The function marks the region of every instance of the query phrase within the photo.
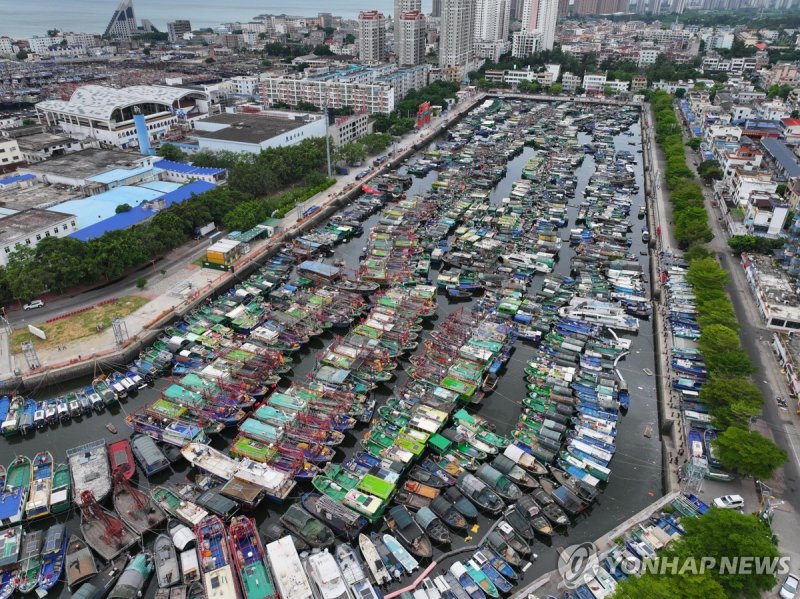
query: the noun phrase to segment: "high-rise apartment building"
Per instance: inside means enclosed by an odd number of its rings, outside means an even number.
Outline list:
[[[400,66],[414,66],[424,63],[425,51],[426,23],[424,14],[418,10],[401,13],[395,22],[395,52]]]
[[[432,5],[431,16],[437,18],[441,16],[441,0],[432,0]]]
[[[173,43],[183,40],[183,34],[192,32],[190,20],[177,20],[172,22],[167,23],[169,41]]]
[[[440,24],[439,55],[439,66],[443,68],[466,66],[473,58],[473,36],[475,4],[475,0],[442,0],[442,12]]]
[[[503,41],[508,40],[510,19],[511,0],[477,0],[475,7],[475,14],[474,37],[475,41]]]
[[[394,11],[393,18],[396,22],[400,15],[406,12],[415,11],[422,11],[422,4],[421,0],[394,0]]]
[[[106,36],[124,39],[130,39],[137,31],[136,20],[132,4],[132,0],[121,0],[110,21],[105,32]]]
[[[558,0],[526,0],[523,6],[522,25],[522,32],[539,32],[541,36],[540,50],[552,50],[555,39],[555,32],[558,15]]]
[[[360,12],[358,17],[359,29],[359,58],[361,62],[373,63],[382,61],[385,55],[386,41],[386,20],[384,14],[376,10]]]

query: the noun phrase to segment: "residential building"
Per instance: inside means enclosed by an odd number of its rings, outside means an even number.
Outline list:
[[[67,154],[91,147],[98,147],[98,141],[89,139],[81,141],[64,134],[46,132],[41,125],[31,125],[8,129],[1,131],[0,143],[6,138],[15,140],[18,145],[23,161],[30,164],[40,162],[55,156]],[[3,155],[0,146],[0,159]]]
[[[14,54],[13,44],[11,39],[7,37],[0,37],[0,56],[9,56]]]
[[[357,140],[367,134],[372,132],[372,121],[368,112],[363,112],[358,114],[337,118],[333,124],[328,127],[331,143],[335,147],[337,147],[351,143]]]
[[[5,173],[10,172],[25,164],[25,161],[16,139],[12,139],[0,138],[0,173]]]
[[[189,20],[177,20],[167,23],[168,35],[169,42],[176,43],[184,40],[184,34],[192,32],[191,24]]]
[[[781,121],[781,127],[782,135],[786,142],[793,144],[800,143],[800,119],[794,118],[783,118]]]
[[[562,77],[562,86],[565,91],[572,92],[576,91],[577,88],[581,86],[582,80],[580,76],[569,72],[565,72]]]
[[[381,113],[388,114],[394,110],[396,101],[395,89],[391,85],[384,83],[375,83],[371,80],[363,81],[329,78],[300,78],[285,76],[265,77],[261,83],[260,99],[268,106],[276,102],[280,102],[294,107],[300,102],[308,102],[320,107],[326,105],[332,108],[352,107],[356,112],[365,111],[371,114]]]
[[[413,11],[422,11],[422,4],[421,0],[394,0],[394,10],[393,17],[396,21],[402,13]]]
[[[631,85],[631,91],[635,93],[636,92],[647,88],[647,79],[645,76],[637,75],[632,78]]]
[[[474,36],[475,41],[486,41],[491,42],[508,40],[509,35],[510,13],[511,5],[510,0],[476,0],[475,13]]]
[[[439,52],[439,66],[444,69],[455,67],[462,71],[472,62],[473,54],[473,39],[475,0],[442,0],[442,13],[440,27]]]
[[[639,50],[637,65],[641,67],[654,64],[656,62],[661,50],[657,48],[646,48]]]
[[[35,105],[40,122],[51,127],[60,127],[66,133],[78,139],[91,138],[121,148],[130,148],[139,146],[133,118],[139,111],[144,114],[149,138],[155,140],[171,126],[183,120],[193,120],[209,113],[209,102],[206,94],[198,90],[177,87],[140,85],[117,89],[96,85],[85,85],[75,90],[69,101],[53,100],[40,102]]]
[[[74,215],[50,210],[28,209],[20,211],[10,210],[0,216],[0,265],[4,266],[8,264],[9,257],[19,246],[34,247],[43,239],[50,237],[66,237],[78,230]]]
[[[756,235],[774,238],[779,236],[785,223],[789,210],[789,205],[779,195],[763,192],[753,192],[748,199],[744,212],[743,223],[747,234]]]
[[[395,20],[395,52],[399,66],[414,66],[423,64],[425,60],[425,50],[426,22],[424,14],[418,10],[402,12]]]
[[[800,178],[800,162],[792,150],[782,141],[776,138],[766,137],[761,139],[761,144],[772,162],[773,169],[776,175],[784,180]]]
[[[626,92],[630,90],[630,82],[622,80],[607,80],[602,91],[609,90],[614,93],[622,93]]]
[[[441,4],[442,0],[432,0],[431,17],[438,18],[441,16]]]
[[[375,63],[380,62],[384,59],[386,48],[386,21],[383,13],[376,10],[360,12],[358,17],[359,35],[359,58],[361,62],[368,63]]]
[[[536,31],[519,31],[512,34],[512,56],[516,58],[524,58],[533,54],[541,49],[541,33]]]
[[[209,117],[195,123],[195,127],[189,134],[190,138],[196,139],[199,150],[259,153],[266,148],[295,145],[306,139],[326,136],[326,117],[319,115],[271,111],[267,113],[225,113]]]
[[[523,5],[522,24],[522,31],[531,32],[536,31],[541,33],[541,50],[552,50],[554,44],[556,24],[558,17],[558,4],[559,0],[526,0]]]
[[[246,97],[255,97],[258,93],[260,78],[257,76],[236,76],[227,80],[227,83],[233,94]]]
[[[773,264],[772,258],[767,256],[743,255],[742,262],[748,282],[756,302],[757,308],[764,319],[767,328],[774,331],[792,333],[800,331],[800,299],[794,291],[795,287],[787,275]]]
[[[137,26],[132,3],[132,0],[122,0],[113,14],[104,34],[107,37],[129,40],[137,31]]]
[[[586,73],[583,78],[582,86],[586,93],[595,93],[603,91],[607,81],[606,73]]]

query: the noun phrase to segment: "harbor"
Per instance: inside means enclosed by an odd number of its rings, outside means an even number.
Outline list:
[[[200,581],[242,589],[247,583],[221,568],[250,572],[230,546],[263,546],[262,556],[292,552],[273,544],[288,530],[311,547],[349,542],[357,557],[347,560],[347,545],[336,546],[336,562],[319,553],[299,557],[308,582],[325,578],[320,572],[362,561],[371,544],[391,572],[383,593],[405,587],[432,560],[452,578],[484,581],[478,573],[506,564],[519,588],[557,566],[558,548],[599,537],[663,495],[661,446],[658,421],[652,325],[649,316],[649,261],[640,129],[636,109],[491,98],[392,174],[365,184],[362,195],[324,225],[295,239],[246,280],[166,330],[155,345],[132,364],[111,365],[92,379],[36,392],[17,402],[17,427],[31,411],[31,430],[0,439],[0,463],[8,464],[5,494],[18,455],[34,462],[43,447],[50,451],[52,472],[69,463],[81,491],[95,496],[58,514],[52,500],[44,514],[24,519],[24,530],[48,530],[57,522],[66,523],[66,535],[88,536],[80,520],[123,523],[115,547],[135,555],[141,533],[151,554],[154,534],[165,532],[167,516],[203,532],[217,567],[201,566]],[[483,553],[476,545],[500,517],[530,546],[516,567],[490,556],[496,532]],[[106,462],[106,446],[134,433],[159,442],[132,452],[137,473],[126,479]],[[118,499],[144,505],[152,493],[151,517],[125,522],[109,510]],[[112,455],[117,467],[131,462],[123,443]],[[276,585],[302,583],[272,571]],[[537,526],[529,532],[519,520],[527,514]],[[75,596],[61,583],[52,596]],[[151,580],[144,595],[154,598],[158,584]],[[238,515],[254,516],[255,532]],[[85,465],[99,452],[97,471]],[[370,579],[354,575],[350,588]],[[110,548],[102,560],[116,559]]]

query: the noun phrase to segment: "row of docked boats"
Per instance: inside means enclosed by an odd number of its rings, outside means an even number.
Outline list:
[[[666,323],[673,335],[674,343],[670,349],[671,392],[678,397],[686,432],[687,452],[694,464],[704,470],[706,478],[725,481],[733,480],[734,476],[722,468],[714,442],[719,431],[715,427],[711,418],[709,406],[702,401],[701,392],[708,376],[702,353],[696,345],[701,332],[697,319],[698,315],[693,288],[687,280],[688,264],[682,257],[671,252],[664,252],[660,255],[661,275],[668,313]]]
[[[11,397],[7,396],[0,397],[0,430],[5,437],[12,437],[16,435],[28,435],[40,429],[46,429],[71,420],[80,420],[87,416],[104,412],[107,407],[117,405],[121,400],[137,395],[140,389],[152,384],[153,380],[149,375],[141,376],[136,371],[131,371],[124,375],[119,372],[113,372],[108,376],[97,377],[89,387],[57,397],[39,401],[18,396]]]

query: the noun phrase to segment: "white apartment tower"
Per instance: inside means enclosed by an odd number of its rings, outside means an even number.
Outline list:
[[[374,63],[382,61],[385,55],[386,37],[386,21],[383,13],[376,10],[360,12],[358,17],[359,29],[359,58],[361,62]]]
[[[396,22],[403,13],[414,11],[422,11],[421,0],[394,0],[394,12],[393,17]]]
[[[554,46],[556,25],[558,14],[558,0],[525,0],[523,5],[522,18],[522,32],[539,32],[541,35],[539,50],[551,50]]]
[[[418,10],[401,13],[395,22],[395,52],[400,66],[415,66],[423,63],[425,58],[426,23],[424,14]]]
[[[511,0],[477,0],[475,7],[475,16],[474,37],[475,41],[504,41],[508,40],[511,5]]]
[[[442,0],[442,11],[440,23],[439,56],[439,67],[444,68],[465,66],[472,60],[473,52],[473,33],[475,18],[475,0]]]
[[[183,40],[183,35],[192,31],[190,20],[178,20],[167,23],[168,33],[168,38],[170,42],[175,43]]]

